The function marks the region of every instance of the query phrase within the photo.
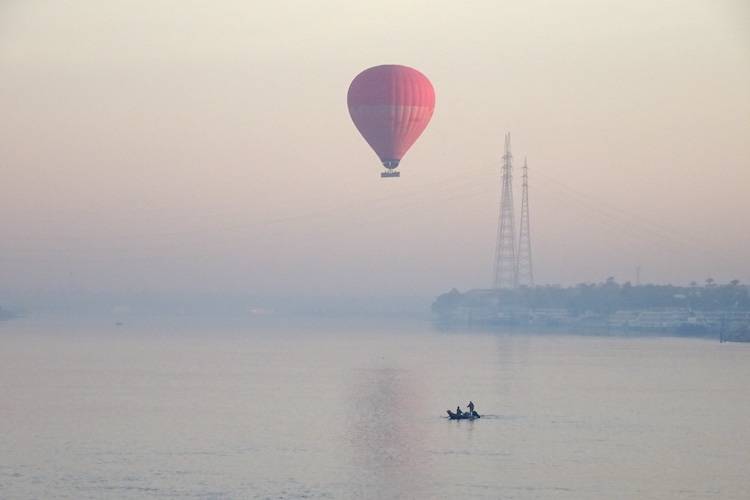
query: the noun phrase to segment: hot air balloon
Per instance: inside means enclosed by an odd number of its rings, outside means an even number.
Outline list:
[[[433,113],[435,101],[434,89],[425,75],[410,67],[399,65],[380,65],[365,70],[356,76],[350,85],[347,98],[350,115],[356,127],[378,156],[386,170],[380,177],[400,177],[400,172],[395,171],[404,155],[425,129]]]

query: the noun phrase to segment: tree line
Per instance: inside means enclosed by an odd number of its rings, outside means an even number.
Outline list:
[[[487,306],[489,301],[496,302],[498,307],[545,308],[564,308],[575,314],[586,312],[609,313],[619,310],[659,308],[688,308],[694,310],[750,310],[750,296],[747,286],[734,279],[726,284],[719,284],[709,277],[700,287],[695,281],[690,286],[658,285],[653,284],[633,285],[629,282],[621,284],[611,277],[600,283],[583,283],[568,287],[550,285],[493,290],[474,290],[463,294],[454,289],[438,297],[432,306],[435,312],[447,311],[458,306]]]

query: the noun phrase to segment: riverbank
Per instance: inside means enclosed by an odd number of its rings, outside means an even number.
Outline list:
[[[739,341],[750,342],[750,309],[747,305],[747,287],[717,287],[706,292],[701,289],[686,293],[678,287],[622,287],[614,283],[565,289],[553,287],[541,287],[512,290],[471,290],[464,293],[453,290],[438,297],[432,306],[433,319],[438,324],[447,327],[473,327],[503,329],[528,329],[570,332],[593,331],[597,332],[645,334],[714,338],[721,341]]]

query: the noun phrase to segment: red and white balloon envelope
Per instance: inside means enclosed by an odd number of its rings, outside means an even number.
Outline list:
[[[431,119],[434,110],[435,100],[434,89],[425,75],[410,67],[398,65],[380,65],[365,70],[356,76],[350,85],[347,98],[350,115],[356,127],[378,156],[386,170],[380,177],[397,177],[401,174],[395,170],[406,153],[422,133]]]

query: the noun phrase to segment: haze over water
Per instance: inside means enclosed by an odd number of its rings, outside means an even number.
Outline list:
[[[504,134],[510,131],[517,169],[528,156],[535,283],[565,285],[586,282],[701,283],[750,282],[748,217],[750,210],[750,4],[745,0],[645,0],[323,1],[163,0],[36,2],[0,1],[0,499],[203,498],[297,498],[728,499],[750,499],[750,397],[750,346],[698,339],[492,333],[436,330],[427,321],[430,302],[443,291],[490,287],[499,200],[500,160]],[[381,163],[353,126],[346,105],[347,87],[362,69],[381,64],[411,65],[428,76],[436,92],[435,114],[425,132],[400,163],[401,178],[381,180]],[[472,400],[483,417],[476,422],[448,421],[444,411]]]
[[[750,378],[750,346],[680,338],[622,338],[587,336],[440,332],[421,322],[366,324],[361,321],[273,321],[205,326],[192,321],[138,321],[119,327],[93,322],[76,325],[25,320],[0,326],[0,450],[0,497],[5,498],[429,498],[600,499],[605,498],[742,500],[750,496],[746,466],[750,459],[750,405],[746,383]],[[474,400],[483,418],[474,422],[446,420],[444,410]]]

